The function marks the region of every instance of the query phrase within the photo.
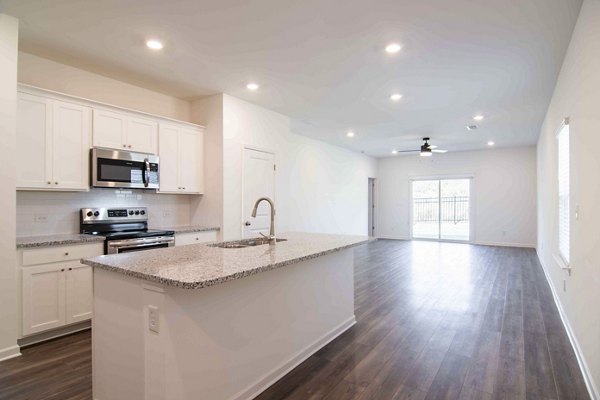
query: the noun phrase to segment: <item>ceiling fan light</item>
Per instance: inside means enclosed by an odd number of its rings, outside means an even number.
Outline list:
[[[420,152],[420,156],[423,157],[428,157],[432,156],[432,154],[431,150],[427,151],[423,150]]]

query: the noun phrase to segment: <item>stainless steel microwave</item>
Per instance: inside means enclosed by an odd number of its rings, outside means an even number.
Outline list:
[[[93,187],[127,188],[146,189],[159,189],[159,157],[155,155],[100,148],[95,148],[91,150],[91,179]]]

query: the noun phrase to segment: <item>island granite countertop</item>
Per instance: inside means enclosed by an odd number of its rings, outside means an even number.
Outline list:
[[[277,236],[288,240],[272,245],[263,245],[240,248],[221,248],[203,244],[199,244],[129,253],[99,256],[82,260],[84,264],[146,280],[185,289],[198,289],[211,286],[318,257],[365,243],[373,239],[366,236],[335,235],[308,233],[285,233]]]
[[[52,235],[29,236],[25,237],[17,237],[16,244],[16,248],[29,248],[66,245],[83,244],[97,242],[104,242],[105,238],[103,236],[99,236],[83,234],[54,234]]]

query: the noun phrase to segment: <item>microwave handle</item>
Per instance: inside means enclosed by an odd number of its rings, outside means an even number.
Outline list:
[[[148,158],[145,158],[144,162],[145,166],[143,171],[142,172],[142,177],[143,183],[145,187],[148,187],[149,183],[150,165]]]

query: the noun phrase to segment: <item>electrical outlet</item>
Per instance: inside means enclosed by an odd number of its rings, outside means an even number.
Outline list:
[[[159,311],[158,307],[150,305],[148,307],[149,313],[149,317],[148,321],[149,321],[148,329],[153,332],[158,333],[159,333]]]
[[[47,214],[35,214],[34,217],[34,223],[39,223],[44,224],[48,222],[48,218]]]

